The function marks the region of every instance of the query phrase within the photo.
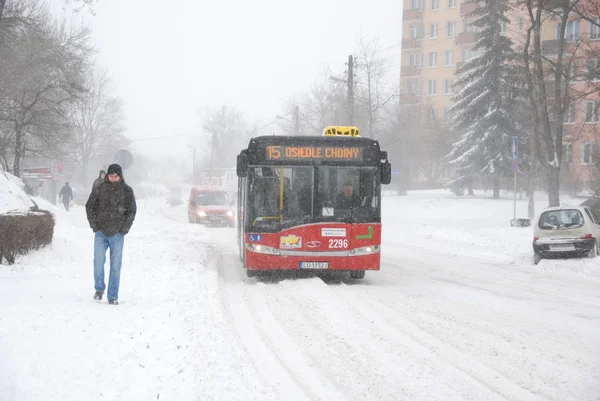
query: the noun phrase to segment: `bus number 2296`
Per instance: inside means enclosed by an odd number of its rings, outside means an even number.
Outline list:
[[[329,239],[329,248],[341,248],[345,249],[348,248],[348,240],[346,239]]]

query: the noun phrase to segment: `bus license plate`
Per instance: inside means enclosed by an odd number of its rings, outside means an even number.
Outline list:
[[[300,268],[303,269],[328,269],[328,262],[300,262]]]

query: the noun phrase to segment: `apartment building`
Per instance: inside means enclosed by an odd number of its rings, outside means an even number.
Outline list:
[[[426,100],[428,105],[432,105],[438,115],[444,117],[444,111],[451,105],[452,93],[451,85],[456,78],[456,68],[474,56],[472,49],[475,42],[475,33],[469,25],[464,15],[475,7],[474,3],[461,2],[457,0],[404,0],[401,79],[402,92],[401,97],[401,105],[406,106],[421,104]]]
[[[415,123],[431,117],[431,112],[440,121],[448,120],[449,116],[447,112],[452,103],[452,84],[456,79],[456,69],[476,55],[473,49],[476,39],[476,32],[465,15],[476,7],[476,2],[465,0],[404,0],[400,106],[404,115]],[[574,54],[567,54],[568,59],[573,56],[571,87],[576,94],[591,92],[586,97],[576,99],[570,106],[564,118],[564,146],[563,152],[564,170],[581,182],[588,180],[598,152],[598,111],[600,104],[600,92],[593,90],[594,86],[600,89],[600,27],[574,14],[568,23],[565,34],[565,39],[574,45],[569,48]],[[513,40],[517,49],[521,46],[528,23],[528,16],[517,10],[508,15],[511,22],[502,28]],[[561,23],[556,19],[547,18],[542,31],[544,55],[551,59],[556,52]],[[586,42],[585,46],[575,47],[582,39]],[[590,59],[590,53],[599,55]],[[588,51],[597,48],[598,53]]]

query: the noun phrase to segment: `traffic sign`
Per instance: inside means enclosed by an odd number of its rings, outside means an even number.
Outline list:
[[[120,150],[116,152],[114,156],[115,162],[119,164],[123,169],[126,169],[130,167],[133,163],[133,157],[131,153],[129,151],[125,150]]]

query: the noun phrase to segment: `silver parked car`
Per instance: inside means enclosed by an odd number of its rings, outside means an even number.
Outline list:
[[[598,243],[600,239],[600,222],[590,207],[586,206],[562,206],[548,208],[542,211],[534,223],[534,236],[533,240],[534,264],[538,264],[541,259],[559,256],[586,256],[592,258],[598,254]]]

